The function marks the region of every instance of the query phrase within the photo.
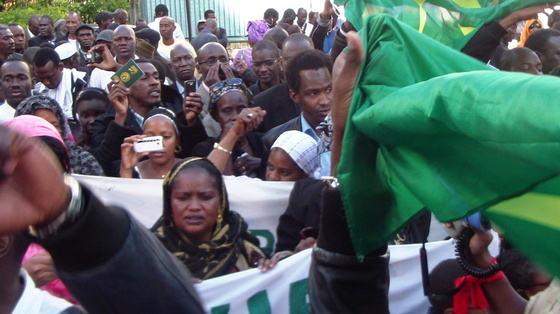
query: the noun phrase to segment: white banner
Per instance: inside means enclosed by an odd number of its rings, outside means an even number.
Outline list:
[[[308,313],[307,279],[311,256],[311,250],[306,250],[282,261],[272,270],[263,274],[257,268],[208,280],[196,285],[208,313]],[[229,177],[225,177],[231,209],[240,213],[247,221],[251,230],[258,235],[263,248],[268,251],[274,248],[278,218],[285,210],[293,183],[279,182],[267,182]],[[126,209],[149,228],[162,213],[162,180],[147,180],[84,176],[76,175],[78,179],[89,187],[106,204],[117,205]],[[390,285],[389,296],[391,313],[425,313],[429,305],[423,294],[419,255],[420,244],[411,245],[390,246]],[[455,256],[451,240],[426,243],[430,270],[441,261]],[[491,251],[495,254],[497,250],[497,241],[494,241]]]

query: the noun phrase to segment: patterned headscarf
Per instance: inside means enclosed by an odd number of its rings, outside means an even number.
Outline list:
[[[22,101],[18,106],[15,113],[15,116],[28,115],[33,115],[37,110],[44,109],[50,110],[59,120],[61,132],[60,134],[69,152],[70,161],[70,165],[74,173],[90,175],[104,175],[103,170],[94,156],[77,145],[73,142],[69,141],[68,136],[70,130],[62,110],[58,103],[53,99],[46,96],[39,95],[29,97]]]
[[[236,270],[238,260],[243,257],[249,266],[255,267],[257,260],[265,256],[258,247],[258,240],[248,232],[248,226],[241,216],[235,212],[230,211],[226,188],[221,173],[208,159],[195,157],[186,159],[176,164],[166,176],[163,183],[163,215],[152,229],[157,228],[155,234],[169,251],[183,262],[196,278],[206,279],[230,273]],[[218,219],[209,242],[199,243],[194,243],[187,234],[177,228],[174,223],[171,202],[171,195],[177,176],[188,169],[200,169],[207,172],[213,178],[216,183],[221,199]],[[248,246],[253,248],[250,253],[247,249]]]
[[[60,125],[61,130],[61,135],[65,142],[69,141],[68,140],[68,127],[67,122],[62,110],[57,101],[47,96],[38,95],[36,96],[32,96],[25,99],[20,103],[16,109],[15,116],[26,115],[33,115],[35,111],[42,109],[46,109],[50,111],[58,118]]]
[[[285,151],[293,160],[310,178],[316,178],[316,172],[320,166],[320,158],[318,152],[318,144],[312,137],[303,132],[292,130],[282,133],[276,140],[271,147],[271,151],[274,148],[279,148]]]
[[[233,78],[222,81],[220,81],[210,86],[209,92],[210,96],[210,100],[209,109],[215,109],[216,104],[220,97],[230,92],[239,92],[244,94],[247,96],[249,108],[253,104],[252,100],[253,96],[252,92],[244,85],[242,80],[238,78]]]

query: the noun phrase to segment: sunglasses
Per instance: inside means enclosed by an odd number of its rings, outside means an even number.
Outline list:
[[[220,81],[210,86],[210,104],[214,104],[222,95],[232,89],[236,89],[241,91],[247,95],[250,102],[252,98],[251,93],[240,78],[232,78],[226,80]]]
[[[528,28],[531,29],[538,28],[542,28],[542,26],[538,23],[534,23]]]

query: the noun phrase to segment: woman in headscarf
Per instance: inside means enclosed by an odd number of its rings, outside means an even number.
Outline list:
[[[233,174],[250,175],[257,171],[261,164],[252,164],[245,159],[247,155],[239,157],[238,147],[243,138],[249,138],[253,136],[260,137],[250,132],[258,127],[267,112],[257,107],[249,108],[242,104],[242,95],[238,102],[228,102],[222,103],[221,99],[225,97],[222,93],[222,97],[218,99],[217,106],[211,110],[224,111],[233,117],[228,120],[228,127],[223,129],[220,140],[214,139],[212,148],[207,156],[224,175],[230,175],[232,166],[238,173]],[[317,178],[320,165],[319,148],[317,142],[308,135],[299,131],[289,131],[284,135],[279,137],[271,147],[271,153],[267,161],[266,181],[295,181],[307,178]],[[218,86],[227,86],[226,80],[212,85],[211,90],[216,90],[216,84],[224,83]],[[231,93],[234,99],[239,97],[240,93]],[[238,108],[235,114],[233,108]],[[209,150],[210,145],[206,144]],[[261,146],[262,141],[258,141]]]
[[[73,142],[69,141],[68,136],[69,129],[65,117],[61,108],[55,100],[45,96],[31,96],[22,101],[16,110],[15,116],[28,115],[32,115],[40,117],[53,125],[58,131],[68,149],[70,161],[70,166],[73,173],[88,175],[104,175],[103,170],[93,155],[92,155]]]
[[[215,83],[210,88],[209,92],[210,96],[209,113],[220,125],[222,132],[219,139],[215,138],[209,138],[205,141],[197,144],[193,150],[193,155],[204,157],[208,156],[216,146],[215,145],[227,135],[237,119],[252,113],[254,108],[250,108],[252,104],[252,92],[244,85],[242,80],[238,78],[234,78]],[[237,137],[233,148],[232,153],[223,170],[223,175],[246,175],[252,177],[256,177],[264,149],[260,135],[253,133],[246,133]],[[243,160],[243,166],[237,161]]]
[[[537,30],[542,29],[544,24],[538,19],[529,19],[531,20],[527,20],[524,28],[520,36],[520,40],[518,46],[519,47],[524,47],[525,42],[531,33]]]
[[[175,114],[170,110],[163,108],[153,108],[146,116],[143,123],[143,134],[125,138],[124,142],[121,146],[121,152],[120,177],[127,178],[156,179],[162,179],[180,159],[174,157],[181,149],[180,144],[179,133],[175,121]],[[148,136],[161,136],[163,139],[163,151],[137,153],[134,148],[134,143]],[[140,161],[144,156],[148,156],[148,159]]]
[[[258,239],[249,233],[247,224],[239,214],[230,210],[227,193],[222,176],[218,169],[208,159],[195,157],[186,159],[174,166],[164,180],[163,185],[163,215],[152,229],[167,249],[187,266],[195,278],[207,279],[251,268],[258,267],[264,272],[272,266],[258,246]]]
[[[91,149],[91,143],[93,136],[93,128],[95,119],[99,116],[107,112],[110,107],[112,106],[105,91],[101,89],[91,87],[85,89],[80,92],[74,103],[73,110],[74,119],[79,122],[82,135],[82,142],[78,144],[89,152]]]

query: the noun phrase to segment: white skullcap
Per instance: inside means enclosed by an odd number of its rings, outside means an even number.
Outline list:
[[[311,178],[315,178],[315,171],[317,171],[320,166],[320,157],[318,153],[318,144],[312,137],[300,131],[291,130],[293,131],[287,131],[281,134],[274,143],[271,148],[280,148],[285,151],[304,172]]]
[[[76,53],[77,53],[77,50],[75,45],[70,43],[63,43],[55,48],[55,50],[58,54],[60,58],[60,60],[64,60],[71,57]]]

